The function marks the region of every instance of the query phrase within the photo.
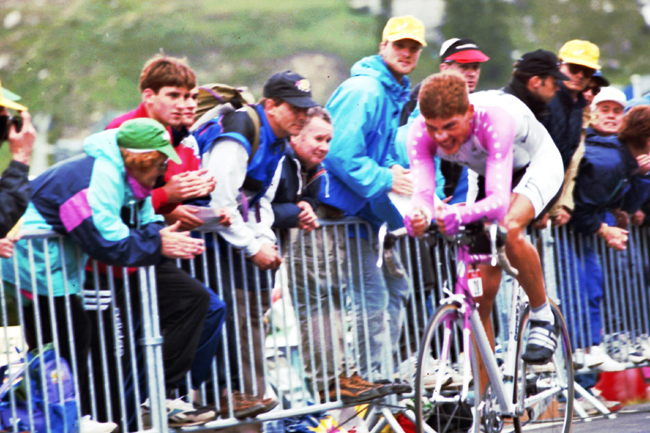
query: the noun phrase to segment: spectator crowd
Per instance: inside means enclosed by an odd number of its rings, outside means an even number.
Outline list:
[[[275,409],[279,402],[265,395],[265,312],[282,263],[295,282],[297,314],[302,335],[301,344],[308,387],[317,401],[362,402],[411,391],[411,380],[386,381],[385,353],[398,354],[409,315],[410,289],[432,292],[435,259],[423,248],[421,276],[408,275],[405,257],[396,250],[386,250],[383,267],[377,267],[374,238],[384,221],[392,230],[405,226],[404,216],[395,203],[395,196],[414,196],[405,224],[414,235],[435,219],[448,232],[470,220],[472,206],[487,202],[484,217],[508,227],[508,254],[530,299],[533,329],[525,357],[531,363],[545,362],[553,350],[555,323],[547,303],[539,255],[526,237],[527,227],[569,226],[582,235],[579,245],[564,250],[561,260],[573,264],[562,278],[567,288],[564,305],[587,305],[573,314],[582,316],[584,339],[571,334],[576,364],[603,371],[624,369],[602,347],[603,272],[597,258],[594,234],[615,251],[627,250],[629,225],[649,225],[650,185],[650,97],[629,100],[600,73],[599,48],[587,40],[568,40],[556,54],[543,48],[524,54],[514,63],[511,80],[500,89],[476,93],[488,51],[469,38],[452,38],[441,44],[439,72],[413,87],[409,79],[426,44],[424,26],[416,17],[391,17],[384,29],[377,54],[360,59],[322,108],[312,99],[310,79],[292,71],[278,72],[267,79],[261,100],[253,102],[244,90],[199,82],[185,59],[159,54],[146,61],[138,82],[142,103],[84,141],[83,155],[61,162],[30,181],[27,177],[35,132],[28,110],[3,88],[0,97],[0,136],[10,147],[12,160],[0,179],[0,252],[5,288],[22,302],[26,343],[32,349],[58,338],[62,356],[78,372],[83,431],[113,432],[122,416],[133,429],[137,405],[147,409],[146,394],[136,401],[134,383],[145,384],[142,367],[135,374],[125,362],[126,380],[122,390],[111,380],[111,398],[124,391],[127,405],[106,404],[100,394],[96,420],[91,420],[90,388],[105,390],[101,363],[87,364],[88,355],[99,356],[101,339],[112,351],[122,344],[96,328],[99,319],[108,330],[117,319],[105,306],[114,295],[119,310],[140,296],[129,287],[138,287],[138,266],[154,267],[170,426],[197,425],[220,417],[252,418]],[[485,299],[479,310],[487,330],[501,272],[484,272]],[[358,363],[344,358],[346,296],[350,298]],[[21,231],[48,229],[64,236],[61,244],[20,242]],[[207,385],[214,387],[216,397],[199,407],[177,397]],[[365,223],[356,230],[319,228],[322,221],[335,221],[354,216]],[[650,362],[650,342],[638,335],[638,344],[630,359]],[[260,422],[233,427],[228,431],[263,431]],[[211,383],[214,356],[230,365],[227,371],[219,361],[216,383]],[[423,137],[438,147],[423,156]],[[112,358],[106,368],[114,375],[120,361]],[[136,349],[140,364],[145,356]]]

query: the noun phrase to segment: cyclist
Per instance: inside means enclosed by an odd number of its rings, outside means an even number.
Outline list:
[[[543,364],[549,361],[556,348],[559,331],[546,296],[540,259],[537,250],[525,237],[525,228],[549,208],[561,187],[564,173],[561,157],[549,134],[524,103],[515,97],[500,91],[488,91],[475,93],[469,96],[465,79],[455,71],[445,71],[428,77],[423,83],[419,95],[421,114],[410,128],[407,144],[413,175],[414,192],[411,211],[405,218],[405,225],[413,237],[423,234],[434,215],[443,235],[454,235],[461,225],[480,220],[497,221],[508,229],[506,251],[509,262],[519,271],[518,280],[529,298],[531,330],[523,359],[530,364]],[[437,202],[434,208],[435,180],[434,155],[467,167],[479,174],[479,191],[475,201],[459,207]],[[490,315],[501,277],[501,268],[483,265],[478,268],[482,276],[483,295],[476,298],[480,317],[492,346],[494,341]]]

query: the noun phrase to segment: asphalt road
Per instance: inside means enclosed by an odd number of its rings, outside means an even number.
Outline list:
[[[588,421],[584,421],[578,418],[574,418],[571,433],[617,433],[621,432],[640,433],[650,433],[650,403],[626,406],[619,411],[615,413],[616,418],[611,419],[600,416],[596,416],[590,417]],[[535,424],[524,427],[524,432],[537,433],[558,432],[558,426],[550,427],[539,424]],[[503,431],[507,433],[511,433],[513,429],[507,426]]]
[[[650,403],[626,406],[616,413],[616,419],[609,419],[602,417],[597,417],[591,418],[591,421],[585,422],[578,420],[574,420],[572,431],[574,433],[607,433],[630,432],[638,433],[645,432],[650,432]]]

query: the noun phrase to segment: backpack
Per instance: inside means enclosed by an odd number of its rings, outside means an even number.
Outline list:
[[[210,149],[216,138],[228,136],[241,143],[247,150],[249,156],[247,174],[242,189],[240,209],[245,222],[248,217],[248,210],[251,206],[256,205],[269,186],[278,163],[284,153],[284,149],[279,152],[268,147],[259,150],[261,142],[260,132],[262,125],[262,120],[254,105],[250,104],[252,97],[247,95],[247,90],[221,84],[211,84],[199,87],[198,104],[195,122],[189,130],[195,141],[201,156]],[[199,201],[191,204],[205,205]]]
[[[61,368],[57,371],[57,362],[53,344],[49,343],[43,347],[43,351],[40,355],[36,349],[28,353],[26,362],[4,366],[0,370],[0,376],[3,381],[0,391],[0,428],[5,431],[12,431],[15,423],[19,431],[30,431],[30,414],[34,422],[34,432],[39,433],[46,433],[49,415],[49,425],[52,433],[72,433],[78,431],[78,413],[74,387],[74,381],[69,367],[65,359],[59,358]],[[12,392],[14,397],[15,409],[15,421],[12,412]],[[61,402],[59,384],[63,395],[63,402]],[[47,394],[47,415],[45,408]],[[45,376],[45,384],[41,381]],[[26,370],[29,381],[26,377]]]
[[[195,115],[195,124],[191,127],[192,132],[210,120],[224,114],[229,111],[236,110],[244,108],[253,122],[255,129],[255,136],[251,143],[252,147],[249,161],[252,159],[259,145],[260,140],[259,133],[261,122],[259,116],[253,107],[254,99],[245,87],[238,88],[224,84],[216,83],[203,85],[199,87],[198,100],[198,104]]]

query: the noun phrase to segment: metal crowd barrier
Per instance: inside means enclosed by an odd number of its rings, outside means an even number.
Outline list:
[[[255,269],[239,252],[220,244],[215,233],[202,233],[209,251],[192,261],[177,261],[177,265],[210,288],[232,308],[221,332],[221,344],[210,365],[210,379],[193,390],[190,374],[173,396],[165,389],[162,344],[154,267],[140,268],[131,277],[127,269],[108,268],[104,273],[94,261],[82,292],[73,293],[72,287],[80,287],[85,264],[78,260],[81,251],[67,248],[63,238],[50,233],[26,235],[19,241],[25,254],[0,261],[4,278],[0,283],[0,302],[4,341],[0,346],[2,364],[11,366],[3,372],[4,383],[13,383],[21,377],[26,384],[26,397],[12,387],[0,401],[0,418],[6,431],[36,430],[37,396],[42,396],[46,408],[55,394],[58,402],[66,400],[63,378],[47,388],[44,369],[38,370],[40,391],[30,385],[36,376],[18,372],[29,346],[42,354],[51,339],[56,367],[48,372],[52,377],[65,378],[64,359],[72,372],[76,406],[72,415],[63,411],[63,421],[89,414],[95,421],[114,421],[124,432],[148,430],[167,433],[166,397],[180,397],[199,406],[212,405],[220,412],[224,397],[231,408],[234,389],[279,400],[277,408],[251,419],[238,420],[231,411],[203,425],[184,427],[185,431],[225,428],[241,424],[263,422],[267,431],[284,431],[283,419],[345,408],[341,398],[341,378],[359,370],[366,379],[411,380],[424,327],[444,295],[443,288],[453,288],[454,256],[442,242],[432,246],[421,240],[401,239],[384,261],[386,270],[379,278],[405,278],[407,301],[397,316],[375,315],[365,307],[374,301],[369,275],[359,273],[376,265],[376,241],[364,221],[347,220],[323,221],[321,227],[310,234],[295,230],[277,234],[284,263],[277,273]],[[583,237],[563,228],[530,233],[533,241],[540,246],[549,295],[560,303],[575,347],[589,347],[595,344],[589,331],[593,315],[586,314],[589,305],[585,290],[575,291],[580,284],[578,269],[586,263],[584,248],[591,248],[603,271],[603,298],[598,307],[603,326],[602,342],[611,356],[633,368],[629,355],[650,336],[648,312],[648,262],[650,233],[647,228],[631,228],[627,253],[615,253],[598,240]],[[389,410],[398,403],[394,396],[370,406],[366,419],[378,425],[389,424],[398,432]],[[54,282],[51,270],[58,266],[55,260],[69,261],[76,270],[76,281],[67,276],[70,268],[62,267],[63,280]],[[73,326],[77,319],[75,305],[82,297],[89,330]],[[45,295],[30,297],[24,290],[37,285],[37,277],[46,278]],[[26,285],[18,277],[18,260],[27,260],[31,271]],[[375,261],[363,256],[363,239],[371,239]],[[46,432],[58,432],[48,411],[44,411]],[[391,344],[391,325],[400,327],[399,344]],[[88,346],[86,354],[78,350],[80,334]],[[495,315],[502,336],[508,323]],[[14,273],[13,284],[5,276]],[[497,304],[505,297],[500,293]]]

